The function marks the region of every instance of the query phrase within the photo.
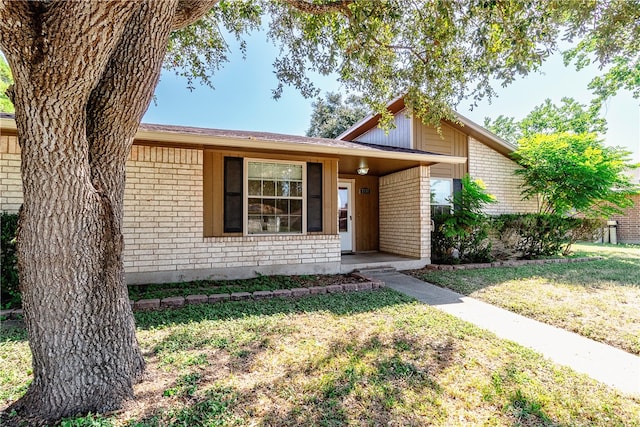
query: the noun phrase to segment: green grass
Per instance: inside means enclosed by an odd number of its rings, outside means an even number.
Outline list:
[[[439,285],[546,323],[572,331],[592,339],[612,345],[631,353],[640,354],[640,245],[610,245],[576,244],[574,256],[602,256],[604,260],[563,264],[530,265],[518,267],[504,267],[479,270],[437,271],[426,270],[412,271],[413,275],[425,281]]]
[[[503,425],[640,426],[640,399],[619,393],[587,377],[551,363],[538,354],[390,290],[317,296],[293,300],[281,299],[194,306],[159,312],[136,313],[139,340],[148,364],[146,377],[136,387],[136,398],[119,413],[107,416],[93,415],[65,420],[63,426],[233,426],[256,425],[289,426],[395,425]],[[22,394],[28,382],[29,352],[22,332],[4,333],[0,342],[2,407]]]

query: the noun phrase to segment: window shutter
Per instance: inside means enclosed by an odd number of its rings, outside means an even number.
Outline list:
[[[460,179],[453,179],[453,193],[454,199],[452,200],[455,200],[455,195],[456,195],[462,192],[462,180]],[[460,209],[460,205],[454,204],[454,210],[456,211]]]
[[[237,157],[224,157],[224,232],[242,232],[244,220],[243,205],[243,158]]]
[[[307,163],[307,232],[318,232],[323,230],[322,187],[322,163]]]

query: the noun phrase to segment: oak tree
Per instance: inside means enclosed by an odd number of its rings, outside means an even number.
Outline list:
[[[22,159],[23,202],[17,243],[19,272],[25,318],[33,360],[33,380],[24,396],[7,410],[49,420],[73,414],[115,409],[132,394],[132,384],[144,370],[144,361],[136,341],[135,329],[124,280],[122,223],[126,160],[137,128],[153,94],[167,52],[165,66],[181,68],[188,77],[210,83],[212,74],[226,59],[226,44],[220,28],[239,38],[268,17],[268,36],[282,48],[273,65],[281,83],[293,85],[308,97],[318,95],[307,72],[336,73],[348,91],[365,94],[365,102],[391,120],[384,107],[389,99],[402,94],[414,114],[434,123],[443,116],[453,117],[451,107],[467,96],[473,100],[492,95],[494,78],[505,84],[537,68],[556,48],[556,41],[569,20],[579,38],[593,32],[594,3],[609,5],[617,1],[581,2],[579,13],[568,13],[576,2],[502,1],[329,0],[217,1],[175,0],[43,1],[0,0],[0,49],[5,55],[15,82],[8,92],[13,103]],[[274,90],[274,97],[281,95],[281,85]]]
[[[313,109],[309,127],[305,135],[312,137],[335,138],[349,128],[359,120],[367,116],[369,109],[362,103],[361,99],[353,95],[349,96],[343,101],[341,93],[326,93],[325,99],[319,98],[311,104]]]

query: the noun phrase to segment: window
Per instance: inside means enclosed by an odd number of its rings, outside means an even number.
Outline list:
[[[453,195],[461,191],[462,189],[462,179],[431,178],[430,182],[431,192],[431,216],[433,216],[452,212],[452,210],[459,208],[453,205]]]
[[[441,178],[431,178],[430,182],[431,196],[431,215],[433,216],[451,212],[452,208],[453,180]]]
[[[281,162],[246,159],[245,167],[247,177],[246,184],[246,203],[247,221],[246,234],[253,234],[303,233],[306,220],[303,214],[305,195],[305,190],[304,186],[306,171],[303,163],[293,162]]]

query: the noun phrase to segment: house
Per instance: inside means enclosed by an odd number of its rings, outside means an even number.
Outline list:
[[[445,196],[453,191],[454,182],[466,172],[483,180],[501,202],[492,208],[496,213],[517,211],[525,207],[519,197],[519,183],[512,173],[516,165],[507,156],[512,147],[471,121],[461,118],[462,124],[442,123],[442,139],[435,130],[406,115],[402,102],[396,101],[389,106],[396,115],[396,127],[385,141],[376,127],[376,116],[365,119],[338,140],[253,132],[142,124],[137,132],[127,165],[123,230],[125,241],[124,263],[128,283],[170,282],[208,278],[243,278],[261,274],[311,274],[344,272],[390,258],[375,258],[381,253],[388,254],[404,268],[419,268],[430,262],[430,189],[435,188],[437,203],[444,203]],[[17,212],[22,200],[19,150],[14,117],[0,114],[0,211]],[[353,252],[372,255],[354,261]]]
[[[510,158],[515,146],[461,115],[457,114],[459,123],[442,120],[440,132],[434,127],[423,124],[420,119],[411,116],[405,106],[403,98],[398,98],[387,106],[394,117],[394,128],[387,133],[377,127],[381,116],[373,115],[366,117],[339,136],[338,139],[348,141],[426,151],[437,154],[459,156],[467,158],[466,163],[440,163],[430,167],[430,185],[432,196],[432,211],[439,209],[450,209],[450,199],[463,176],[467,174],[484,182],[488,192],[496,197],[497,202],[486,207],[486,213],[494,215],[506,213],[531,212],[537,211],[537,202],[533,200],[523,200],[520,194],[522,181],[514,172],[519,166]]]
[[[635,205],[627,209],[620,215],[615,215],[608,219],[617,222],[616,230],[617,240],[620,243],[640,244],[640,194],[630,196]],[[631,181],[640,188],[640,169],[636,169],[631,171],[630,170]]]

